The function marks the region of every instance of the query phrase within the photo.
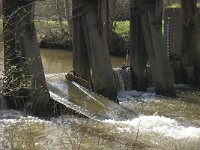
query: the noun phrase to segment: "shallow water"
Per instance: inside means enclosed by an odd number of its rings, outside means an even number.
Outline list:
[[[119,121],[121,120],[106,119],[100,121],[84,118],[80,118],[72,116],[62,116],[58,118],[52,118],[48,121],[29,116],[25,116],[20,112],[9,110],[0,112],[0,149],[35,149],[40,150],[47,149],[60,150],[64,149],[69,150],[119,150],[125,149],[130,150],[134,149],[149,150],[200,150],[200,91],[196,88],[183,85],[176,85],[178,98],[174,99],[158,96],[156,96],[152,88],[151,88],[145,93],[133,91],[125,92],[119,92],[118,96],[121,105],[139,113],[139,115],[128,120]],[[42,50],[42,56],[44,67],[46,73],[62,73],[72,70],[72,54],[71,52],[51,50]],[[126,61],[122,58],[112,58],[114,66],[119,66]],[[74,91],[76,99],[83,99],[82,95]]]

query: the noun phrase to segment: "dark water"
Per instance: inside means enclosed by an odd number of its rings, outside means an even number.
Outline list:
[[[1,117],[0,122],[0,149],[25,149],[30,150],[34,149],[41,150],[45,149],[60,150],[64,149],[69,150],[127,150],[137,149],[144,150],[200,150],[200,90],[186,85],[176,85],[178,98],[174,99],[154,95],[152,87],[145,93],[133,91],[123,91],[119,92],[118,96],[121,105],[139,113],[137,117],[133,114],[133,118],[125,120],[118,120],[106,118],[101,120],[96,120],[79,118],[72,116],[62,116],[58,118],[53,118],[48,121],[29,116],[25,116],[20,112],[12,111],[12,110],[0,112]],[[59,50],[42,50],[42,56],[44,67],[46,73],[64,73],[72,70],[72,53]],[[83,97],[83,93],[76,89],[71,88],[70,94],[67,94],[69,98],[79,100],[90,100],[91,93]],[[113,66],[119,66],[125,62],[125,59],[121,58],[112,58]],[[100,108],[99,112],[104,113]],[[70,88],[70,84],[65,88]],[[97,97],[92,98],[97,99]]]

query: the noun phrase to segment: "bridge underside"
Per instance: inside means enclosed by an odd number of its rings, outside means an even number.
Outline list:
[[[3,0],[4,14],[4,46],[5,74],[4,95],[6,96],[8,105],[14,107],[17,101],[18,107],[24,108],[28,111],[32,111],[35,115],[43,115],[44,109],[53,111],[46,83],[38,46],[34,22],[34,0]],[[107,9],[108,4],[106,0],[73,0],[73,60],[73,71],[74,75],[88,82],[91,88],[94,92],[102,95],[116,102],[117,92],[117,87],[114,75],[112,69],[111,61],[109,57],[109,53],[107,41],[108,20]],[[162,13],[163,7],[162,0],[131,0],[131,29],[130,33],[131,49],[131,71],[133,86],[135,90],[145,90],[147,87],[145,72],[147,63],[150,63],[150,70],[155,88],[157,94],[167,96],[175,96],[174,83],[174,78],[165,47],[164,40],[162,34]],[[195,25],[197,26],[195,19],[196,0],[182,0],[182,6],[184,14],[183,24],[184,28],[183,32],[184,34],[181,57],[183,68],[187,75],[187,80],[198,81],[199,66],[200,66],[198,57],[200,52],[196,49],[198,43],[194,37]],[[66,100],[67,98],[65,91],[60,91],[57,86],[61,81],[64,86],[68,85],[63,81],[58,78],[58,82],[48,79],[48,85],[50,90],[51,98],[53,93],[55,97],[60,96]],[[112,102],[107,102],[103,97],[104,101],[98,101],[98,106],[90,109],[97,109],[102,106],[102,110],[106,104],[115,106],[118,111],[122,108]],[[88,92],[84,88],[74,85],[81,90]],[[92,98],[91,104],[95,102],[96,98]],[[22,101],[28,105],[20,105]],[[197,54],[194,61],[192,56]],[[85,102],[78,99],[79,103]],[[192,70],[192,75],[188,72]],[[72,103],[78,103],[76,100]],[[193,19],[191,22],[191,16]]]

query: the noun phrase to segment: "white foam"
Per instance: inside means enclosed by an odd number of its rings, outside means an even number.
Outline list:
[[[151,133],[153,132],[157,134],[160,134],[161,136],[168,137],[176,139],[183,139],[198,138],[200,141],[200,128],[189,126],[185,126],[182,124],[173,119],[160,116],[141,116],[132,120],[122,121],[105,120],[106,123],[115,124],[122,124],[127,127],[125,128],[128,132],[129,129],[131,132],[132,128],[139,128],[141,134],[144,133]]]
[[[155,101],[156,93],[152,92],[146,92],[130,91],[120,91],[122,92],[118,92],[118,98],[120,102],[127,101],[134,101],[132,102],[136,101],[149,102]]]

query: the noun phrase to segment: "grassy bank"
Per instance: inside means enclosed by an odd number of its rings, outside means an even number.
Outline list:
[[[46,20],[35,20],[35,24],[38,36],[39,37],[43,36],[48,32],[61,32],[61,27],[59,22],[58,21]],[[114,22],[114,27],[115,27],[114,31],[120,35],[120,36],[125,38],[129,37],[130,26],[130,22],[128,21],[116,21],[118,22]],[[64,21],[63,24],[62,24],[65,29],[65,31],[69,31],[68,24],[68,22],[66,21]],[[3,22],[1,19],[0,21],[0,32],[2,33],[3,26]]]
[[[119,34],[119,36],[124,38],[127,39],[129,38],[130,28],[130,21],[116,21],[118,22],[114,22],[114,31]]]
[[[40,47],[47,48],[59,48],[71,50],[72,48],[72,36],[67,22],[63,22],[61,25],[60,23],[56,21],[42,20],[39,20],[35,21],[36,28],[38,35],[38,39],[40,43]],[[116,21],[118,22],[114,22],[114,32],[118,34],[115,34],[114,39],[116,51],[114,54],[117,53],[121,55],[126,50],[124,49],[125,45],[129,40],[130,25],[130,21]]]
[[[35,23],[37,31],[39,37],[44,35],[45,33],[50,32],[61,32],[62,30],[59,22],[57,21],[42,20],[38,20],[36,21],[35,22]],[[120,37],[127,38],[129,37],[130,27],[130,21],[118,21],[114,22],[114,31],[118,34],[119,34]],[[66,21],[64,22],[63,23],[63,27],[64,27],[66,32],[68,32],[69,31],[68,24]]]
[[[175,3],[171,5],[167,8],[181,8],[181,4],[179,3]],[[200,7],[200,3],[198,1],[197,6],[199,9]]]

